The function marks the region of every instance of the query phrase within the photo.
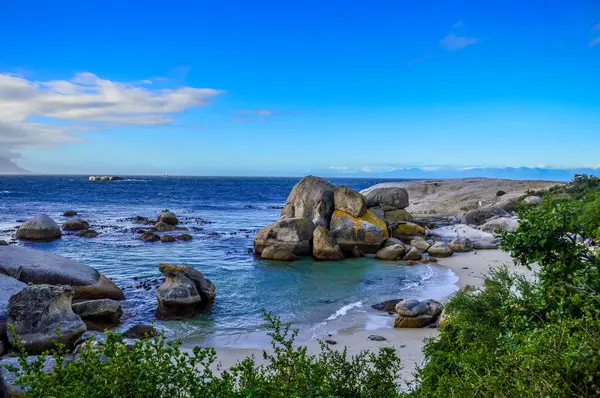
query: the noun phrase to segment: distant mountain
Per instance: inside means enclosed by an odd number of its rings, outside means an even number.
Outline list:
[[[10,160],[6,158],[0,158],[0,174],[26,174],[31,173],[31,172],[20,167]]]

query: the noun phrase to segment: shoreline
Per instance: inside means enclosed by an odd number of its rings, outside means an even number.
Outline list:
[[[319,340],[332,339],[338,344],[328,346],[339,351],[347,347],[349,357],[362,351],[367,350],[375,351],[383,347],[393,347],[402,361],[401,379],[408,382],[414,379],[414,373],[418,366],[422,365],[424,360],[422,349],[424,345],[425,339],[434,337],[438,335],[438,330],[430,328],[414,329],[393,329],[393,319],[391,316],[389,326],[368,330],[346,331],[342,330],[332,335],[320,335],[305,344],[308,354],[315,355],[320,352]],[[469,285],[475,287],[482,286],[486,275],[490,269],[506,264],[511,268],[515,267],[509,254],[500,250],[481,250],[465,253],[456,253],[451,257],[439,259],[437,265],[451,270],[458,278],[456,285],[459,290]],[[263,351],[272,352],[271,346],[260,349],[254,348],[217,348],[217,363],[220,369],[229,369],[238,362],[249,356],[254,356],[257,364],[265,364],[263,357]],[[183,340],[182,349],[191,351],[195,345],[195,339]],[[384,337],[386,341],[372,341],[367,338],[371,335],[376,335]],[[533,273],[524,267],[518,267],[519,271],[531,277]]]

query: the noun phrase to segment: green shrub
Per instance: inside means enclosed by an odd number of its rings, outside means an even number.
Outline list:
[[[428,342],[424,351],[428,363],[418,371],[414,395],[420,397],[584,397],[600,396],[600,277],[598,272],[599,260],[581,245],[566,236],[571,233],[583,233],[577,222],[577,210],[571,206],[560,204],[552,208],[542,207],[525,210],[521,215],[521,223],[517,232],[504,234],[502,247],[511,253],[516,263],[531,268],[534,263],[539,268],[536,281],[528,281],[520,274],[512,274],[505,268],[492,271],[484,289],[475,293],[459,293],[450,300],[445,309],[447,317],[439,337]]]
[[[282,326],[280,319],[265,312],[265,318],[268,323],[272,340],[272,354],[265,353],[266,365],[258,365],[253,357],[247,358],[229,370],[216,373],[217,359],[215,349],[195,347],[192,353],[181,351],[179,341],[167,342],[163,334],[150,339],[137,340],[132,346],[127,346],[121,335],[107,331],[105,342],[90,340],[84,342],[75,360],[66,360],[67,352],[62,345],[51,353],[57,363],[48,374],[42,371],[45,355],[32,362],[27,360],[27,355],[21,348],[18,360],[22,369],[10,369],[19,375],[16,384],[24,389],[29,397],[267,397],[389,397],[400,396],[398,381],[400,361],[392,348],[382,348],[377,354],[364,352],[349,358],[345,349],[339,352],[322,343],[319,355],[308,355],[306,347],[293,347],[298,330],[290,330],[290,325]]]

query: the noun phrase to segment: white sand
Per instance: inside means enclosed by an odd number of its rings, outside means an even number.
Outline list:
[[[350,333],[341,332],[332,337],[325,335],[317,337],[322,340],[331,339],[338,343],[332,347],[340,350],[347,346],[349,355],[356,354],[363,350],[376,350],[381,347],[393,347],[401,359],[403,366],[401,378],[407,381],[412,380],[416,367],[422,365],[424,360],[422,349],[425,339],[437,336],[438,330],[429,328],[419,329],[395,329],[391,326],[384,329],[366,331],[362,330]],[[469,285],[474,287],[482,285],[486,275],[490,268],[505,264],[514,267],[511,257],[506,253],[499,250],[481,250],[468,253],[457,253],[451,257],[439,260],[439,265],[451,269],[459,278],[457,285],[459,289]],[[226,369],[232,366],[247,356],[254,355],[258,363],[264,363],[262,349],[223,348],[217,350],[219,362]],[[321,350],[317,341],[312,341],[307,344],[309,354],[316,354]],[[385,337],[386,341],[380,342],[372,341],[366,338],[370,335],[377,335]],[[192,340],[184,343],[184,348],[190,348],[195,344]],[[530,275],[533,274],[524,267],[518,267],[519,271]],[[264,347],[269,351],[269,347]]]

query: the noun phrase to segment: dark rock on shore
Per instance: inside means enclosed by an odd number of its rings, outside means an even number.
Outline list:
[[[8,243],[6,241],[2,240],[0,240],[0,246],[8,246]]]
[[[372,308],[379,311],[390,312],[395,312],[396,310],[396,305],[400,302],[404,300],[402,299],[395,299],[391,300],[385,301],[384,302],[372,305],[371,308]]]
[[[0,340],[6,339],[7,326],[8,310],[7,310],[9,299],[27,286],[28,285],[16,279],[6,275],[0,273]]]
[[[29,354],[37,354],[54,347],[54,341],[57,340],[69,349],[73,349],[75,341],[86,331],[86,326],[79,316],[73,313],[71,307],[74,290],[68,286],[34,285],[25,288],[10,298],[8,306],[8,323],[14,325],[16,336]],[[9,343],[14,344],[13,337],[9,335]],[[60,339],[56,332],[60,323]]]
[[[157,335],[157,332],[155,328],[149,325],[134,325],[124,332],[123,335],[125,338],[134,339],[141,339],[146,337],[151,338]]]
[[[38,215],[22,224],[18,229],[16,233],[16,238],[20,239],[36,241],[44,241],[53,240],[61,238],[62,234],[61,230],[54,220],[51,219],[48,215],[42,214],[43,215]]]
[[[396,310],[395,312],[399,314],[395,321],[394,328],[422,328],[434,324],[442,313],[443,305],[435,300],[427,300],[423,301],[413,300],[403,300],[396,305]]]
[[[92,299],[109,298],[117,300],[124,300],[124,294],[114,283],[94,269],[80,262],[54,254],[18,246],[2,246],[0,250],[0,272],[13,277],[25,283],[59,285],[68,285],[73,287],[76,299]]]
[[[81,317],[89,330],[102,331],[106,329],[112,329],[120,325],[120,320],[123,313],[121,305],[118,301],[107,299],[103,299],[99,300],[92,300],[74,303],[72,305],[73,312]]]

